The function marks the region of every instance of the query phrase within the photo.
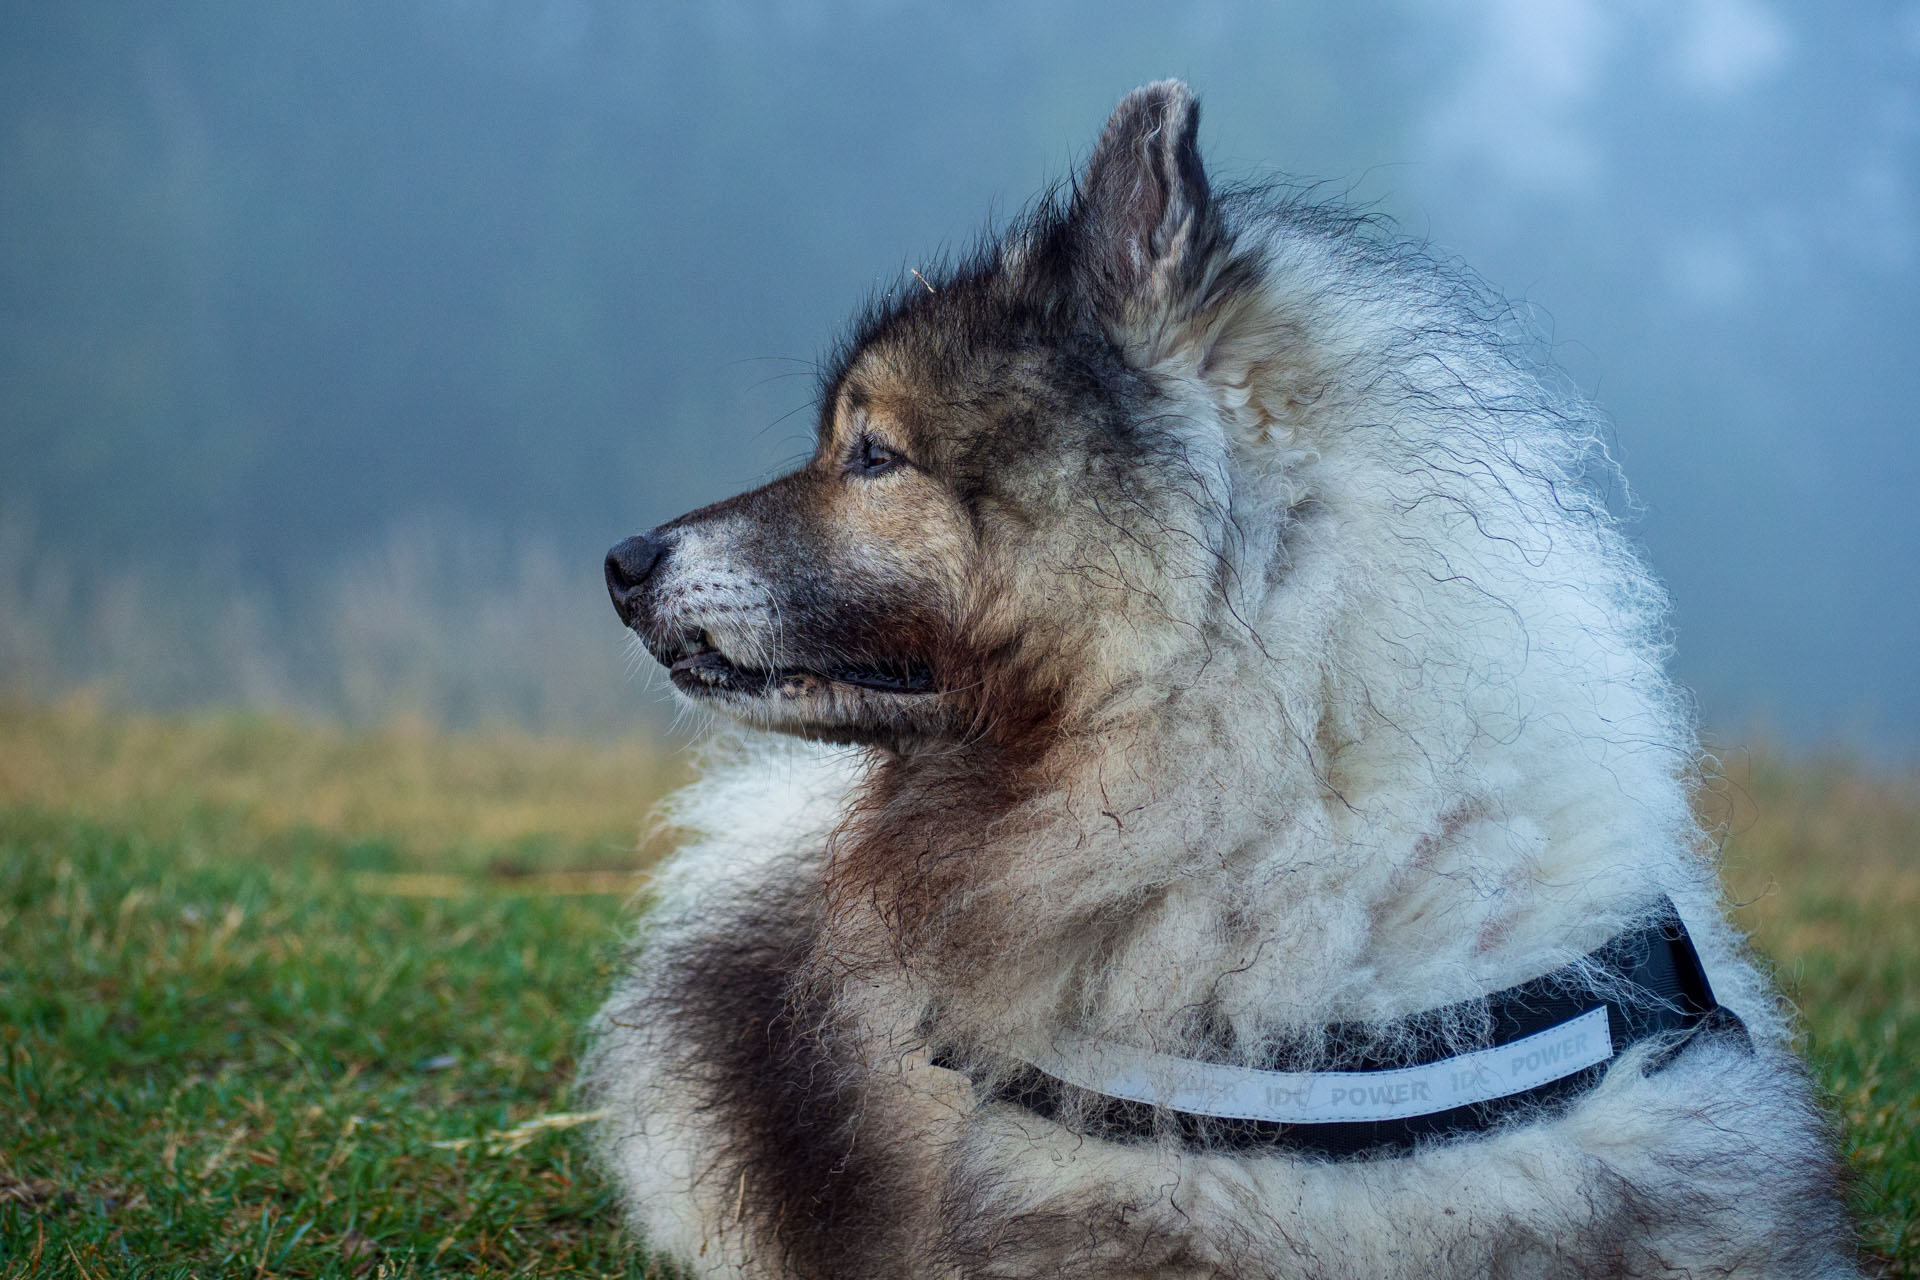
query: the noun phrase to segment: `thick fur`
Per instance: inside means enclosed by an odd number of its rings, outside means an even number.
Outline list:
[[[614,589],[624,616],[690,695],[752,724],[844,746],[744,742],[674,803],[689,839],[662,877],[630,970],[602,1012],[587,1080],[609,1115],[599,1142],[647,1245],[703,1277],[1825,1276],[1854,1274],[1830,1141],[1774,998],[1727,921],[1688,801],[1695,746],[1685,705],[1663,673],[1662,595],[1618,529],[1599,488],[1613,479],[1596,410],[1537,364],[1511,310],[1458,267],[1358,216],[1279,190],[1212,191],[1196,150],[1197,104],[1169,81],[1123,102],[1075,184],[957,269],[916,275],[864,320],[824,386],[819,454],[793,477],[665,526]],[[1565,965],[1640,918],[1662,892],[1682,908],[1719,996],[1751,1029],[1755,1049],[1708,1039],[1651,1074],[1639,1046],[1572,1107],[1404,1157],[1338,1162],[1097,1140],[1004,1102],[928,1061],[930,1046],[989,1065],[1074,1036],[1212,1058],[1313,1041],[1325,1024],[1393,1021]],[[873,672],[931,673],[894,689]]]

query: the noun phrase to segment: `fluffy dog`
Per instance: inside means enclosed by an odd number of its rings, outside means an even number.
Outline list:
[[[1663,669],[1662,598],[1594,487],[1611,476],[1597,411],[1537,364],[1511,310],[1468,273],[1358,216],[1276,189],[1212,190],[1196,146],[1197,105],[1184,85],[1163,81],[1124,99],[1074,184],[958,266],[916,275],[863,318],[824,378],[815,455],[795,473],[616,546],[606,570],[620,616],[694,703],[819,745],[747,745],[678,799],[672,818],[694,834],[663,874],[632,968],[603,1010],[586,1076],[602,1107],[601,1150],[649,1247],[704,1277],[1810,1276],[1854,1274],[1830,1141],[1774,999],[1727,922],[1689,805],[1693,729]],[[1713,1019],[1624,1037],[1595,1012],[1610,1059],[1499,1108],[1344,1128],[1181,1102],[1208,1080],[1361,1083],[1392,1105],[1501,1042],[1488,993],[1553,989],[1664,1010],[1603,957],[1608,940],[1686,936],[1655,919],[1677,907],[1712,986]]]

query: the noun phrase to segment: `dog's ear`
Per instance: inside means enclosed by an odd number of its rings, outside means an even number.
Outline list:
[[[1070,217],[1082,277],[1105,321],[1122,329],[1154,328],[1195,299],[1223,237],[1197,144],[1199,105],[1189,87],[1176,80],[1164,80],[1138,88],[1125,98],[1111,116],[1076,187]]]

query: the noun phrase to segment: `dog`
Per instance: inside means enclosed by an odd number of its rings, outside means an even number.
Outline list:
[[[1546,366],[1516,312],[1463,268],[1379,223],[1282,186],[1215,189],[1202,166],[1193,93],[1167,80],[1123,100],[1076,178],[964,261],[912,276],[871,306],[824,374],[814,455],[792,474],[619,543],[605,563],[615,609],[685,699],[747,728],[667,810],[687,841],[662,873],[631,964],[598,1017],[583,1083],[601,1109],[598,1149],[647,1248],[700,1277],[1855,1276],[1834,1145],[1775,998],[1729,922],[1689,797],[1698,757],[1688,704],[1664,671],[1663,596],[1611,513],[1605,420]]]

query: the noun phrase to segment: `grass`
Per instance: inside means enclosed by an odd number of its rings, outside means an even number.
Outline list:
[[[641,821],[652,800],[679,778],[675,760],[646,740],[592,742],[508,732],[451,735],[401,723],[366,733],[262,716],[135,717],[110,715],[88,700],[73,700],[51,707],[0,705],[0,803],[78,812],[158,838],[215,827],[236,845],[312,830],[362,843],[362,862],[380,845],[390,869],[460,871],[632,866]]]
[[[446,736],[402,728],[366,735],[252,718],[126,719],[73,704],[0,710],[0,1276],[644,1276],[585,1150],[570,1087],[581,1027],[607,983],[626,907],[651,851],[635,852],[639,817],[676,769],[646,743],[586,745],[510,735]],[[1834,762],[1733,758],[1709,811],[1728,825],[1727,876],[1749,925],[1803,1011],[1808,1054],[1845,1122],[1864,1236],[1891,1276],[1920,1273],[1920,780]]]
[[[1759,951],[1773,961],[1777,978],[1800,1012],[1804,1050],[1844,1126],[1844,1149],[1857,1180],[1855,1198],[1864,1244],[1889,1276],[1920,1277],[1920,770],[1883,773],[1840,758],[1792,762],[1776,754],[1723,760],[1725,779],[1703,802],[1706,815],[1727,825],[1722,874]]]
[[[0,1276],[644,1275],[619,1233],[606,1188],[585,1166],[568,1095],[582,1025],[606,987],[628,896],[644,883],[638,821],[673,773],[662,754],[639,743],[594,747],[507,735],[442,737],[407,729],[360,736],[251,718],[117,719],[74,705],[0,712]]]

